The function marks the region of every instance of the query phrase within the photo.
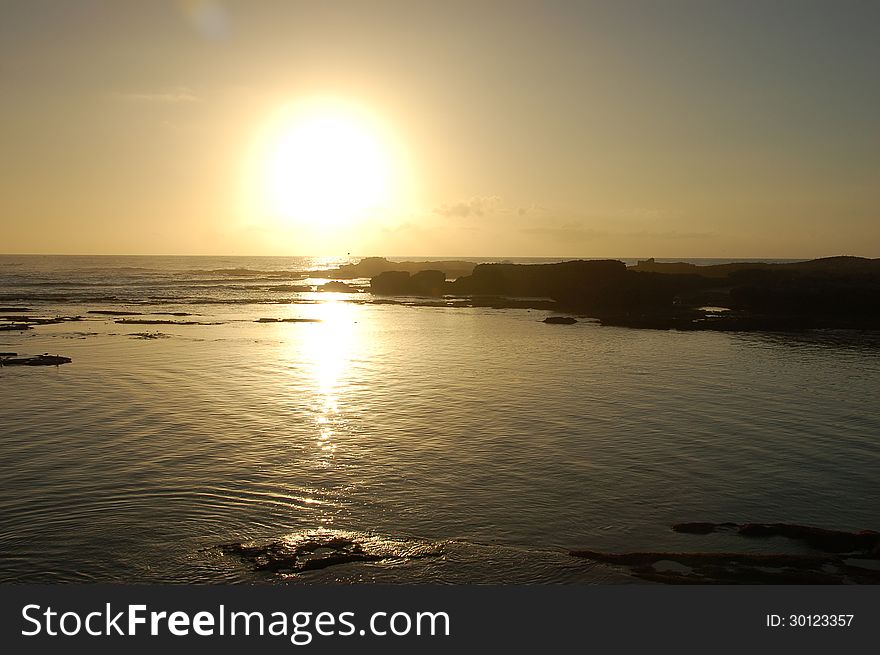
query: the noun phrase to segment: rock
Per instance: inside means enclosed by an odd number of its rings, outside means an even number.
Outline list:
[[[146,332],[140,333],[130,333],[129,336],[133,338],[141,339],[146,340],[152,340],[166,338],[170,338],[170,335],[159,332],[152,333]]]
[[[755,537],[782,536],[800,541],[819,552],[813,554],[710,552],[643,552],[613,553],[590,550],[571,551],[570,555],[607,563],[630,567],[633,575],[646,580],[674,584],[714,583],[729,584],[880,584],[880,570],[858,565],[858,560],[880,560],[880,533],[870,531],[848,532],[791,524],[690,522],[673,524],[672,529],[679,533],[702,535],[724,531],[748,538]]]
[[[336,280],[333,280],[317,287],[317,292],[327,292],[350,293],[356,293],[360,291],[358,288],[344,282]]]
[[[415,295],[430,296],[438,296],[443,295],[446,283],[446,276],[443,271],[432,269],[427,270],[422,270],[412,275],[409,282],[412,290]]]
[[[384,272],[371,279],[371,293],[381,295],[441,296],[446,290],[446,277],[444,272],[439,270],[423,270],[412,275],[404,271],[392,271]]]
[[[313,286],[307,285],[279,284],[281,285],[275,285],[267,288],[267,290],[275,292],[281,292],[279,291],[298,293],[307,293],[313,291]]]
[[[86,313],[91,314],[95,314],[113,316],[125,316],[140,315],[141,312],[126,311],[108,310],[91,310]]]
[[[0,366],[47,366],[51,365],[58,366],[65,363],[69,363],[73,360],[67,357],[45,354],[28,357],[0,357]]]
[[[28,312],[33,311],[32,309],[23,307],[0,307],[0,313]]]
[[[383,257],[367,257],[362,259],[358,263],[343,265],[335,269],[330,269],[322,271],[313,271],[309,274],[315,277],[321,277],[343,279],[366,278],[372,278],[389,271],[402,271],[410,274],[429,269],[442,271],[446,277],[455,278],[470,274],[476,265],[472,262],[454,260],[423,262],[404,261],[400,262],[392,262]]]
[[[673,531],[692,534],[708,534],[714,532],[720,527],[735,528],[737,524],[731,523],[689,522],[691,523],[677,523],[672,526]]]
[[[371,293],[382,295],[408,295],[411,293],[410,280],[410,273],[403,271],[386,271],[372,278],[370,285]]]
[[[560,324],[569,325],[574,324],[578,322],[575,318],[571,317],[563,316],[551,316],[544,319],[543,322],[549,324]]]
[[[439,554],[438,548],[429,543],[409,543],[397,540],[372,537],[368,535],[351,536],[339,534],[306,533],[262,543],[248,544],[236,543],[220,546],[223,551],[235,555],[252,564],[254,570],[278,573],[298,573],[317,570],[345,563],[411,559],[435,556]]]
[[[19,315],[13,315],[11,316],[0,316],[0,320],[9,322],[6,324],[0,324],[0,330],[25,330],[35,326],[42,325],[58,324],[66,322],[77,321],[83,320],[80,316],[74,316],[42,317],[44,318]]]
[[[694,552],[641,552],[613,553],[589,550],[571,551],[572,556],[615,565],[627,566],[635,577],[656,582],[673,584],[880,584],[880,571],[851,564],[840,558],[828,555],[774,554]]]
[[[193,325],[219,325],[223,322],[179,321],[161,319],[125,319],[116,320],[115,323],[125,325],[184,325],[188,326]]]
[[[319,319],[305,318],[260,318],[254,322],[261,323],[317,323],[322,321]]]
[[[734,530],[738,534],[744,537],[756,538],[780,536],[799,541],[817,550],[829,553],[855,553],[861,556],[873,557],[873,553],[880,547],[880,533],[870,530],[855,532],[842,531],[795,524],[777,523],[707,523],[679,523],[672,526],[673,531],[694,534],[708,534],[713,532]]]
[[[880,533],[873,531],[847,532],[793,524],[775,523],[771,524],[759,523],[747,523],[739,526],[739,534],[746,537],[757,537],[780,536],[801,541],[813,548],[831,553],[856,553],[872,555],[880,545]]]

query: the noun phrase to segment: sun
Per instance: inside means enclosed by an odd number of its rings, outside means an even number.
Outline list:
[[[337,227],[350,225],[389,205],[393,199],[394,187],[393,158],[386,138],[379,127],[362,111],[344,104],[324,101],[309,103],[284,112],[274,125],[266,142],[262,173],[264,202],[272,215],[304,225],[316,227]]]

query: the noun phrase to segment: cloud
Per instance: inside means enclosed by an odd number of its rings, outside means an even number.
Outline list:
[[[438,214],[447,218],[454,218],[465,219],[482,217],[488,214],[497,212],[501,207],[501,200],[499,196],[483,196],[473,197],[469,199],[452,203],[445,203],[434,209],[434,213]]]
[[[160,92],[117,92],[113,94],[115,98],[126,101],[151,103],[170,104],[197,102],[201,99],[194,94],[192,90],[186,87],[180,87]]]

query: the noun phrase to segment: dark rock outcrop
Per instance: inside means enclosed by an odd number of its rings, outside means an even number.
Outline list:
[[[226,553],[234,555],[251,564],[255,570],[275,573],[292,574],[322,569],[336,565],[359,562],[364,563],[388,560],[407,560],[440,555],[440,549],[435,545],[425,542],[407,541],[383,538],[365,534],[329,534],[317,532],[289,536],[269,542],[246,544],[239,543],[227,544],[220,547]]]
[[[182,321],[178,321],[165,319],[126,319],[115,320],[115,323],[125,325],[178,325],[182,326],[201,325],[219,325],[223,322]]]
[[[0,356],[0,366],[4,367],[9,366],[57,366],[72,362],[72,359],[64,356],[50,355],[46,353],[44,354],[27,357],[7,356]]]
[[[602,325],[655,329],[738,331],[794,331],[822,328],[880,329],[880,260],[851,257],[836,257],[802,262],[771,264],[752,262],[706,266],[687,264],[658,264],[650,259],[628,268],[618,260],[577,260],[551,264],[479,264],[469,274],[447,283],[442,271],[421,271],[411,276],[407,270],[384,271],[371,279],[371,291],[378,296],[445,296],[449,306],[482,306],[479,298],[492,298],[491,307],[540,307],[563,312],[570,311],[597,318]]]
[[[132,311],[110,310],[90,310],[86,313],[91,314],[105,315],[112,316],[126,316],[141,315],[141,312]]]
[[[600,562],[630,567],[632,574],[641,579],[670,584],[880,584],[880,571],[851,564],[839,558],[823,555],[688,552],[643,552],[615,553],[587,550],[571,551],[572,556],[584,558]]]
[[[322,277],[342,279],[367,278],[372,278],[386,272],[401,271],[413,274],[423,270],[438,270],[443,272],[446,277],[455,278],[469,274],[475,267],[475,263],[458,260],[453,260],[422,262],[412,261],[392,262],[383,257],[366,257],[356,263],[343,265],[337,268],[320,271],[313,271],[309,274],[315,277]]]
[[[812,548],[829,553],[855,553],[862,556],[880,559],[880,532],[866,530],[855,532],[832,530],[817,527],[783,523],[748,523],[740,524],[725,522],[727,523],[681,523],[673,525],[672,529],[677,532],[695,534],[707,534],[715,532],[733,532],[744,537],[770,537],[779,536],[802,542]]]
[[[317,291],[322,292],[356,293],[362,291],[359,288],[338,280],[333,280],[317,287]]]
[[[564,316],[551,316],[544,319],[543,322],[549,324],[554,324],[569,325],[574,324],[578,322],[576,318]]]
[[[800,542],[814,552],[805,553],[671,552],[637,552],[617,553],[589,550],[570,551],[570,555],[601,562],[629,567],[634,576],[642,579],[673,584],[880,584],[880,570],[870,566],[859,566],[859,560],[880,560],[880,533],[872,531],[849,532],[785,523],[735,523],[689,522],[673,524],[672,529],[682,534],[702,535],[723,532],[746,538],[782,536]]]
[[[437,270],[422,270],[413,275],[405,271],[387,271],[371,279],[371,293],[378,295],[402,295],[425,296],[439,296],[444,294],[447,286],[445,272]]]
[[[476,267],[472,275],[460,278],[449,285],[450,292],[463,295],[490,294],[520,297],[542,297],[554,299],[560,307],[592,312],[607,312],[640,309],[671,308],[677,294],[705,286],[705,282],[697,276],[675,276],[629,271],[623,262],[615,260],[577,260],[552,264],[523,265],[513,264],[482,264]]]
[[[252,563],[255,570],[279,573],[294,573],[325,568],[329,566],[353,562],[368,562],[383,559],[382,555],[367,553],[359,543],[343,537],[336,537],[322,540],[312,539],[292,544],[280,540],[263,545],[228,544],[221,547],[228,553],[236,555]]]
[[[0,323],[0,330],[26,330],[36,326],[56,324],[77,321],[81,321],[83,317],[77,316],[35,317],[23,315],[4,315],[0,317],[0,321],[5,321],[5,323]]]

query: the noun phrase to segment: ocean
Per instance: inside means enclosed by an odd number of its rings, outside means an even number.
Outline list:
[[[786,522],[846,530],[880,529],[880,413],[880,336],[861,332],[739,333],[656,331],[601,326],[587,319],[570,326],[544,325],[545,310],[433,307],[373,301],[369,294],[304,292],[302,286],[325,282],[307,272],[343,264],[349,258],[257,257],[95,257],[0,256],[0,308],[28,308],[35,317],[79,316],[83,319],[0,333],[0,352],[67,355],[74,361],[59,367],[0,367],[0,582],[162,582],[624,583],[637,581],[619,568],[569,556],[573,548],[617,551],[758,550],[767,546],[723,534],[687,535],[669,529],[680,521]],[[363,543],[386,556],[289,574],[262,571],[224,545],[336,537]],[[92,312],[132,312],[127,318],[174,321],[154,324],[123,323],[126,316]],[[312,321],[257,322],[268,318]]]

